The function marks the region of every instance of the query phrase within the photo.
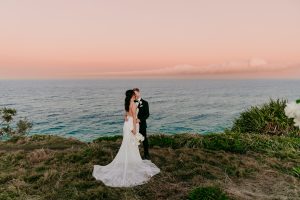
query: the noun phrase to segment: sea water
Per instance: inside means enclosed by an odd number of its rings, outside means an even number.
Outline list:
[[[122,135],[125,90],[137,87],[141,89],[142,98],[149,102],[150,116],[147,121],[149,134],[164,133],[174,134],[179,133],[195,133],[204,134],[212,132],[221,132],[225,129],[231,127],[234,119],[243,111],[253,105],[259,105],[266,102],[271,98],[287,99],[291,101],[300,98],[300,80],[118,80],[114,80],[0,80],[0,107],[6,107],[15,108],[18,113],[16,120],[25,116],[34,123],[30,134],[53,134],[68,137],[72,136],[84,141],[90,141],[101,136]]]

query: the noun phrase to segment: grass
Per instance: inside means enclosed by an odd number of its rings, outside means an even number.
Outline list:
[[[216,187],[209,186],[207,187],[198,187],[192,190],[189,195],[188,198],[188,200],[229,200],[229,199],[226,195],[220,188]]]
[[[286,117],[284,110],[286,106],[287,100],[282,100],[278,99],[276,100],[270,99],[270,101],[260,106],[253,106],[248,109],[240,114],[238,118],[234,120],[233,126],[231,130],[235,132],[248,133],[268,134],[273,135],[285,135],[290,134],[299,136],[299,128],[295,127],[294,124],[293,119]]]
[[[212,134],[203,136],[195,134],[188,134],[168,135],[158,134],[149,136],[150,150],[152,161],[161,169],[161,173],[155,176],[146,184],[131,188],[115,188],[107,187],[103,183],[95,181],[92,175],[93,164],[105,165],[112,161],[118,150],[122,140],[122,136],[103,137],[89,143],[81,142],[75,139],[69,139],[53,136],[36,135],[28,137],[15,137],[7,141],[0,142],[0,200],[19,199],[47,199],[51,200],[68,199],[183,199],[208,199],[212,197],[222,199],[281,199],[285,197],[292,199],[299,199],[300,193],[299,165],[300,161],[300,139],[296,137],[263,135],[259,134],[226,132],[222,134]]]
[[[227,132],[223,134],[210,134],[203,136],[196,134],[188,134],[166,135],[163,134],[159,135],[155,135],[151,136],[151,141],[150,146],[164,147],[168,147],[176,149],[185,147],[190,148],[200,148],[214,150],[220,150],[228,152],[244,154],[250,151],[262,153],[284,159],[290,158],[294,158],[298,157],[300,146],[300,137],[274,136],[258,134],[244,134],[231,132]]]
[[[300,178],[300,167],[294,167],[293,166],[292,171],[295,176]]]

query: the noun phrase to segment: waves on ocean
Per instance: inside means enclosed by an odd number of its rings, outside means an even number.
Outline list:
[[[90,141],[98,137],[122,134],[124,95],[126,90],[138,86],[142,92],[143,98],[149,102],[150,114],[148,130],[149,134],[156,133],[197,133],[204,134],[212,132],[220,132],[232,125],[232,121],[242,111],[253,105],[261,104],[272,98],[282,98],[292,100],[299,99],[300,80],[42,80],[2,80],[0,84],[0,107],[9,107],[16,108],[20,117],[27,117],[32,121],[34,126],[30,134],[54,134],[67,137],[71,136],[86,141]]]

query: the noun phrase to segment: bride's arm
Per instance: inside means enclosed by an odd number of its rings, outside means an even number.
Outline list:
[[[125,110],[124,117],[124,121],[127,121],[128,120],[127,116],[127,112]]]
[[[133,116],[133,134],[136,134],[136,106],[134,103],[131,107],[131,109]]]

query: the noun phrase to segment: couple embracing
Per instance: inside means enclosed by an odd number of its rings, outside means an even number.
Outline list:
[[[140,95],[140,91],[137,87],[126,91],[125,104],[125,112],[123,130],[123,139],[119,150],[112,162],[105,166],[94,165],[93,175],[97,180],[101,180],[104,184],[113,187],[130,187],[146,183],[151,177],[159,173],[160,169],[153,163],[150,160],[148,148],[148,141],[146,133],[147,123],[146,125],[146,120],[149,116],[149,109],[148,102],[142,99]],[[142,140],[144,149],[144,159],[141,157],[138,146],[140,140]]]

